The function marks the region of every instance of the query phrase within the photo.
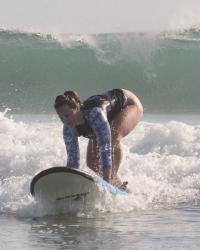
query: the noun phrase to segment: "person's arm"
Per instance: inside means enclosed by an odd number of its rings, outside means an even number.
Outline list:
[[[79,168],[80,162],[80,155],[79,148],[78,137],[74,128],[70,128],[64,125],[63,130],[63,136],[67,152],[67,167],[72,168]]]
[[[98,107],[96,107],[86,111],[86,118],[88,121],[96,137],[100,152],[101,163],[103,170],[103,177],[106,181],[111,182],[112,161],[112,155],[111,134],[111,128],[106,115],[102,109]]]

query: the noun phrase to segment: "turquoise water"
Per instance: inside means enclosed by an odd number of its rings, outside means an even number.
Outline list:
[[[35,250],[53,249],[133,249],[137,250],[156,249],[171,249],[175,250],[196,249],[200,247],[199,235],[200,169],[200,138],[199,93],[200,38],[199,31],[189,31],[180,33],[144,34],[139,33],[94,35],[54,35],[34,34],[6,31],[0,31],[0,198],[0,250],[15,249]],[[65,165],[67,157],[62,137],[62,125],[54,113],[53,104],[55,96],[70,88],[78,90],[83,100],[87,96],[116,87],[132,89],[139,97],[144,105],[145,111],[144,119],[131,134],[123,140],[124,159],[119,171],[123,179],[128,181],[132,192],[128,197],[114,198],[107,196],[106,200],[98,202],[94,211],[85,211],[75,215],[67,214],[59,215],[49,207],[42,207],[30,196],[30,182],[35,174],[46,168]],[[80,142],[81,154],[81,169],[87,170],[85,159],[88,140],[81,138]],[[6,108],[11,108],[9,112],[4,112]]]
[[[200,101],[199,95],[200,91],[199,79],[200,79],[199,67],[200,63],[200,35],[199,31],[190,30],[180,33],[161,33],[159,34],[137,33],[86,35],[51,35],[24,33],[9,31],[0,31],[0,84],[1,88],[0,97],[0,107],[2,112],[6,106],[11,108],[13,113],[53,113],[53,103],[56,95],[62,93],[67,89],[75,89],[79,92],[82,99],[94,94],[104,92],[105,90],[118,87],[123,88],[127,88],[135,92],[140,98],[147,113],[199,113]]]

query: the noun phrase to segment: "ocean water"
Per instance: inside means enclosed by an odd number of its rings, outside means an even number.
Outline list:
[[[37,172],[53,166],[66,164],[66,155],[62,137],[62,125],[55,115],[16,115],[0,113],[0,177],[0,220],[1,224],[0,235],[1,240],[0,249],[79,249],[197,249],[200,245],[199,237],[200,173],[200,115],[146,115],[144,119],[132,133],[123,140],[124,159],[120,169],[120,174],[123,179],[128,181],[132,193],[127,197],[112,197],[108,195],[104,201],[98,203],[94,210],[90,211],[81,210],[77,214],[72,213],[60,214],[48,207],[42,207],[34,201],[30,194],[30,181]],[[87,139],[81,139],[81,168],[87,170],[85,159]]]
[[[165,32],[156,34],[148,33],[132,33],[110,34],[88,35],[62,35],[25,33],[21,32],[4,30],[0,31],[0,84],[1,88],[0,97],[0,106],[11,108],[13,113],[53,113],[53,103],[56,95],[63,93],[67,89],[76,89],[80,95],[82,99],[94,94],[103,92],[108,89],[119,87],[120,88],[127,88],[133,91],[140,97],[145,109],[145,113],[198,113],[200,105],[199,91],[200,37],[200,30],[190,29],[189,30],[173,32]]]
[[[156,249],[198,249],[200,245],[199,237],[200,187],[200,125],[199,102],[200,87],[199,83],[200,43],[200,30],[189,29],[182,32],[165,32],[157,34],[137,33],[93,35],[65,35],[37,34],[4,30],[0,31],[0,196],[0,250],[9,249],[43,250],[50,249]],[[49,167],[65,165],[67,158],[62,137],[62,125],[56,116],[53,107],[54,97],[70,88],[78,90],[82,99],[90,95],[116,87],[127,88],[135,92],[142,101],[145,111],[144,118],[134,131],[123,140],[124,157],[120,170],[121,177],[129,182],[129,187],[133,192],[127,197],[112,197],[108,194],[105,200],[99,202],[91,212],[83,210],[75,214],[60,214],[48,207],[43,207],[30,196],[30,182],[35,174]],[[85,161],[87,139],[80,138],[81,156],[81,169],[88,170]]]

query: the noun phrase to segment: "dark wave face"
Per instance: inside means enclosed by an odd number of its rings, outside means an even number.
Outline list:
[[[53,103],[56,95],[60,94],[69,89],[74,89],[78,91],[82,99],[94,94],[103,92],[106,90],[114,88],[126,88],[132,90],[141,100],[147,113],[155,112],[160,113],[199,113],[200,101],[200,31],[190,30],[181,33],[149,34],[135,33],[92,35],[83,36],[63,35],[57,36],[4,31],[0,31],[0,106],[2,111],[7,107],[11,108],[13,113],[54,113]]]

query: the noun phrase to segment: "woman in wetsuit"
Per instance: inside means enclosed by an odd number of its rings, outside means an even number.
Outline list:
[[[66,147],[68,157],[67,162],[67,167],[72,168],[79,168],[80,160],[78,137],[83,136],[89,138],[89,141],[87,149],[87,166],[98,174],[102,174],[103,178],[110,183],[117,186],[121,186],[123,184],[117,174],[122,158],[122,152],[121,139],[131,132],[142,118],[143,114],[143,108],[141,103],[137,97],[131,91],[123,89],[113,89],[103,94],[90,97],[82,103],[81,102],[76,92],[72,91],[67,91],[63,94],[56,97],[54,106],[58,115],[64,124],[63,131],[63,135]]]

